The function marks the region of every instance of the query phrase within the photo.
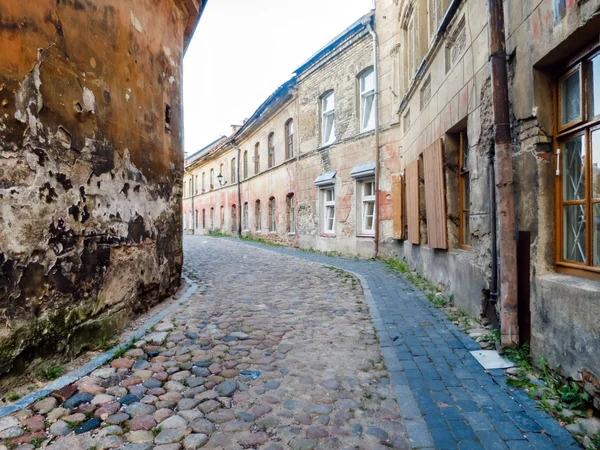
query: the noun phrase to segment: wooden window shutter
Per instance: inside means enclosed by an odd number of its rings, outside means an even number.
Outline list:
[[[408,236],[409,241],[414,244],[420,244],[420,235],[419,190],[419,161],[418,159],[406,168],[406,204],[407,214]]]
[[[392,195],[393,217],[393,237],[396,239],[404,239],[404,232],[403,200],[403,177],[398,174],[392,174]]]
[[[428,147],[424,152],[424,173],[426,204],[427,224],[428,244],[431,248],[448,249],[447,238],[447,226],[443,160],[442,141],[441,139]]]

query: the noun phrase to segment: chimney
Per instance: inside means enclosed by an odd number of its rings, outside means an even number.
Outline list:
[[[234,135],[236,134],[239,129],[240,129],[242,125],[231,125],[231,129],[232,133],[230,134]]]

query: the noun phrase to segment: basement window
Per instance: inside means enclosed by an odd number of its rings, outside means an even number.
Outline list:
[[[169,104],[165,103],[165,129],[166,133],[171,134],[172,128],[172,124],[171,107]]]

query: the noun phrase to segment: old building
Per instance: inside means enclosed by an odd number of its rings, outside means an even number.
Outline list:
[[[41,355],[76,354],[118,331],[136,314],[147,309],[176,290],[180,282],[182,248],[180,227],[183,162],[182,143],[182,58],[206,2],[201,0],[35,0],[0,2],[0,68],[0,344],[0,373],[21,371],[25,364]]]
[[[542,356],[565,376],[584,381],[588,392],[600,392],[600,319],[600,204],[598,112],[600,108],[599,1],[543,0],[377,0],[373,19],[365,17],[314,56],[219,148],[189,164],[190,176],[206,177],[210,190],[194,198],[202,219],[194,232],[236,232],[238,220],[244,233],[293,245],[368,257],[397,257],[453,295],[456,304],[470,314],[487,316],[501,329],[501,347],[529,342],[535,360]],[[366,113],[372,105],[378,114]],[[294,123],[290,134],[286,123]]]
[[[375,163],[375,75],[373,59],[372,15],[368,14],[353,24],[297,69],[293,76],[273,93],[242,126],[234,127],[232,135],[224,141],[217,141],[186,160],[184,203],[184,229],[199,234],[215,231],[244,234],[297,246],[370,256],[374,253]]]
[[[503,345],[530,342],[535,362],[542,356],[565,376],[586,381],[587,391],[598,393],[600,330],[600,261],[597,176],[600,147],[596,143],[599,73],[598,39],[600,2],[553,0],[519,1],[377,0],[375,24],[379,36],[381,151],[381,254],[406,259],[413,268],[454,295],[455,303],[475,316],[480,312],[499,319]]]

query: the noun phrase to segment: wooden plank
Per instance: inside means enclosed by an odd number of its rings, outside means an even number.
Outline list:
[[[399,174],[392,174],[392,195],[393,217],[393,237],[396,239],[404,239],[404,230],[403,199],[403,177]]]
[[[427,225],[428,245],[432,248],[447,249],[447,226],[443,160],[442,141],[441,139],[425,150],[423,155],[424,163],[424,173],[426,204]]]
[[[414,244],[420,244],[420,225],[419,202],[419,160],[417,160],[406,167],[406,200],[407,214],[408,236],[409,241]]]

